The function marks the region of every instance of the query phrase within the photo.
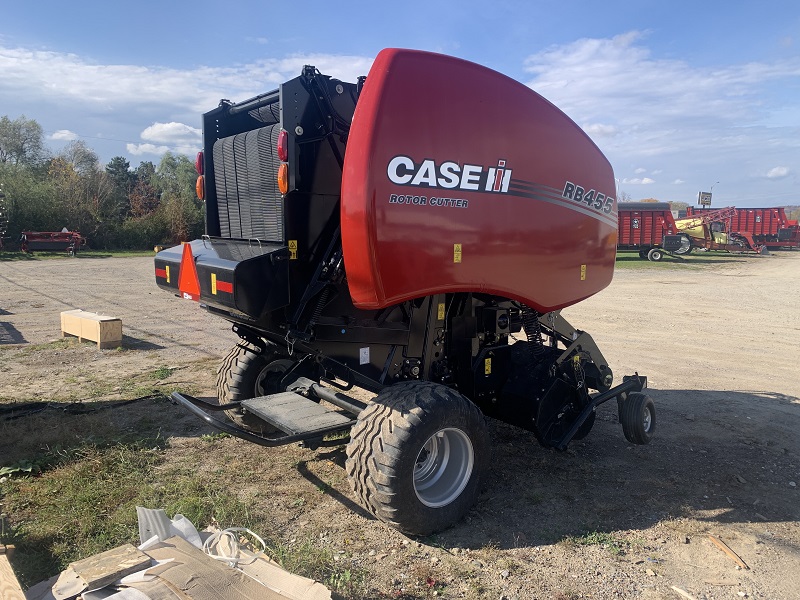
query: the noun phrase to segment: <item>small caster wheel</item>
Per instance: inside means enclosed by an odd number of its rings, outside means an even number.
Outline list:
[[[647,444],[651,441],[656,425],[656,419],[654,403],[651,397],[641,392],[635,392],[628,395],[627,399],[623,402],[620,413],[620,419],[625,437],[629,442],[640,445]]]

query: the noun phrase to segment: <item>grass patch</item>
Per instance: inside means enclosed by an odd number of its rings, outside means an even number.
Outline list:
[[[754,254],[734,254],[720,251],[700,252],[696,251],[680,256],[672,256],[665,253],[662,261],[654,262],[640,258],[637,251],[617,251],[615,267],[619,269],[632,270],[646,270],[680,268],[699,269],[724,264],[731,264],[745,261],[758,257]]]
[[[14,562],[21,584],[28,586],[56,574],[73,561],[136,539],[138,535],[135,506],[146,499],[141,496],[151,487],[146,483],[153,466],[161,460],[160,440],[142,440],[134,443],[118,443],[104,447],[88,444],[70,449],[52,449],[30,460],[38,464],[41,475],[9,479],[0,486],[4,509],[10,516],[14,532],[2,531],[2,542],[15,544],[17,548]]]
[[[165,379],[171,376],[175,369],[168,367],[164,366],[160,366],[151,373],[150,376],[152,379],[161,380]]]
[[[247,478],[241,463],[222,463],[213,472],[200,468],[194,460],[171,460],[172,448],[159,431],[163,400],[145,400],[121,409],[79,415],[55,414],[52,410],[9,422],[0,421],[0,438],[3,442],[0,484],[0,511],[8,515],[8,526],[0,530],[0,543],[14,544],[17,549],[12,562],[20,582],[27,587],[61,572],[69,563],[128,542],[138,545],[138,528],[135,507],[163,508],[170,517],[180,512],[200,530],[211,524],[221,527],[247,527],[260,534],[267,544],[267,554],[289,571],[319,580],[346,597],[360,597],[367,584],[366,571],[335,548],[335,542],[320,541],[319,532],[309,530],[303,539],[292,538],[274,523],[268,510],[258,507],[255,497],[241,493],[240,481]],[[225,434],[198,439],[197,444],[222,443]]]
[[[614,555],[622,555],[628,544],[610,533],[594,531],[578,536],[569,536],[564,541],[565,544],[573,546],[599,546],[607,550]]]
[[[138,257],[146,256],[151,258],[155,253],[151,250],[79,250],[74,256],[70,256],[66,251],[38,251],[26,253],[4,250],[0,252],[0,262],[21,261],[56,260],[93,259],[107,258]]]

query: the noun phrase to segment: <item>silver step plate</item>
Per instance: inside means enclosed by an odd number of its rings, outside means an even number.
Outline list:
[[[351,418],[329,409],[305,397],[293,392],[283,392],[275,394],[242,401],[242,407],[251,413],[290,435],[312,433],[340,426],[344,428],[351,423]]]

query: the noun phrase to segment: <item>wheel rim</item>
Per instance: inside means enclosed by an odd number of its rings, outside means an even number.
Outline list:
[[[643,429],[645,432],[649,432],[652,424],[652,415],[650,409],[646,406],[643,411],[642,419]]]
[[[256,380],[254,388],[255,397],[263,396],[279,392],[278,387],[283,376],[294,363],[289,359],[278,359],[266,365],[259,374]]]
[[[419,500],[428,507],[437,508],[450,504],[461,494],[470,479],[474,464],[474,450],[469,437],[461,430],[453,428],[446,428],[437,432],[426,441],[419,453],[416,460],[413,477],[414,489]]]

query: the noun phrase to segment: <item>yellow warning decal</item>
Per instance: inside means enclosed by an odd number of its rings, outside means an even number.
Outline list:
[[[485,360],[484,371],[485,375],[491,375],[492,369],[492,359],[490,358],[486,358]]]
[[[298,244],[298,240],[288,240],[288,247],[290,255],[290,260],[293,260],[297,259]]]
[[[460,244],[454,244],[454,263],[461,263],[462,261],[462,245]]]
[[[583,264],[582,264],[580,268],[580,278],[581,282],[586,280],[586,273],[587,265]]]
[[[170,283],[170,269],[169,265],[166,265],[165,267],[166,275],[166,279],[167,283]]]
[[[211,290],[213,295],[217,295],[217,278],[215,273],[211,273]]]
[[[445,303],[440,303],[438,304],[437,315],[437,320],[442,322],[445,318]]]

